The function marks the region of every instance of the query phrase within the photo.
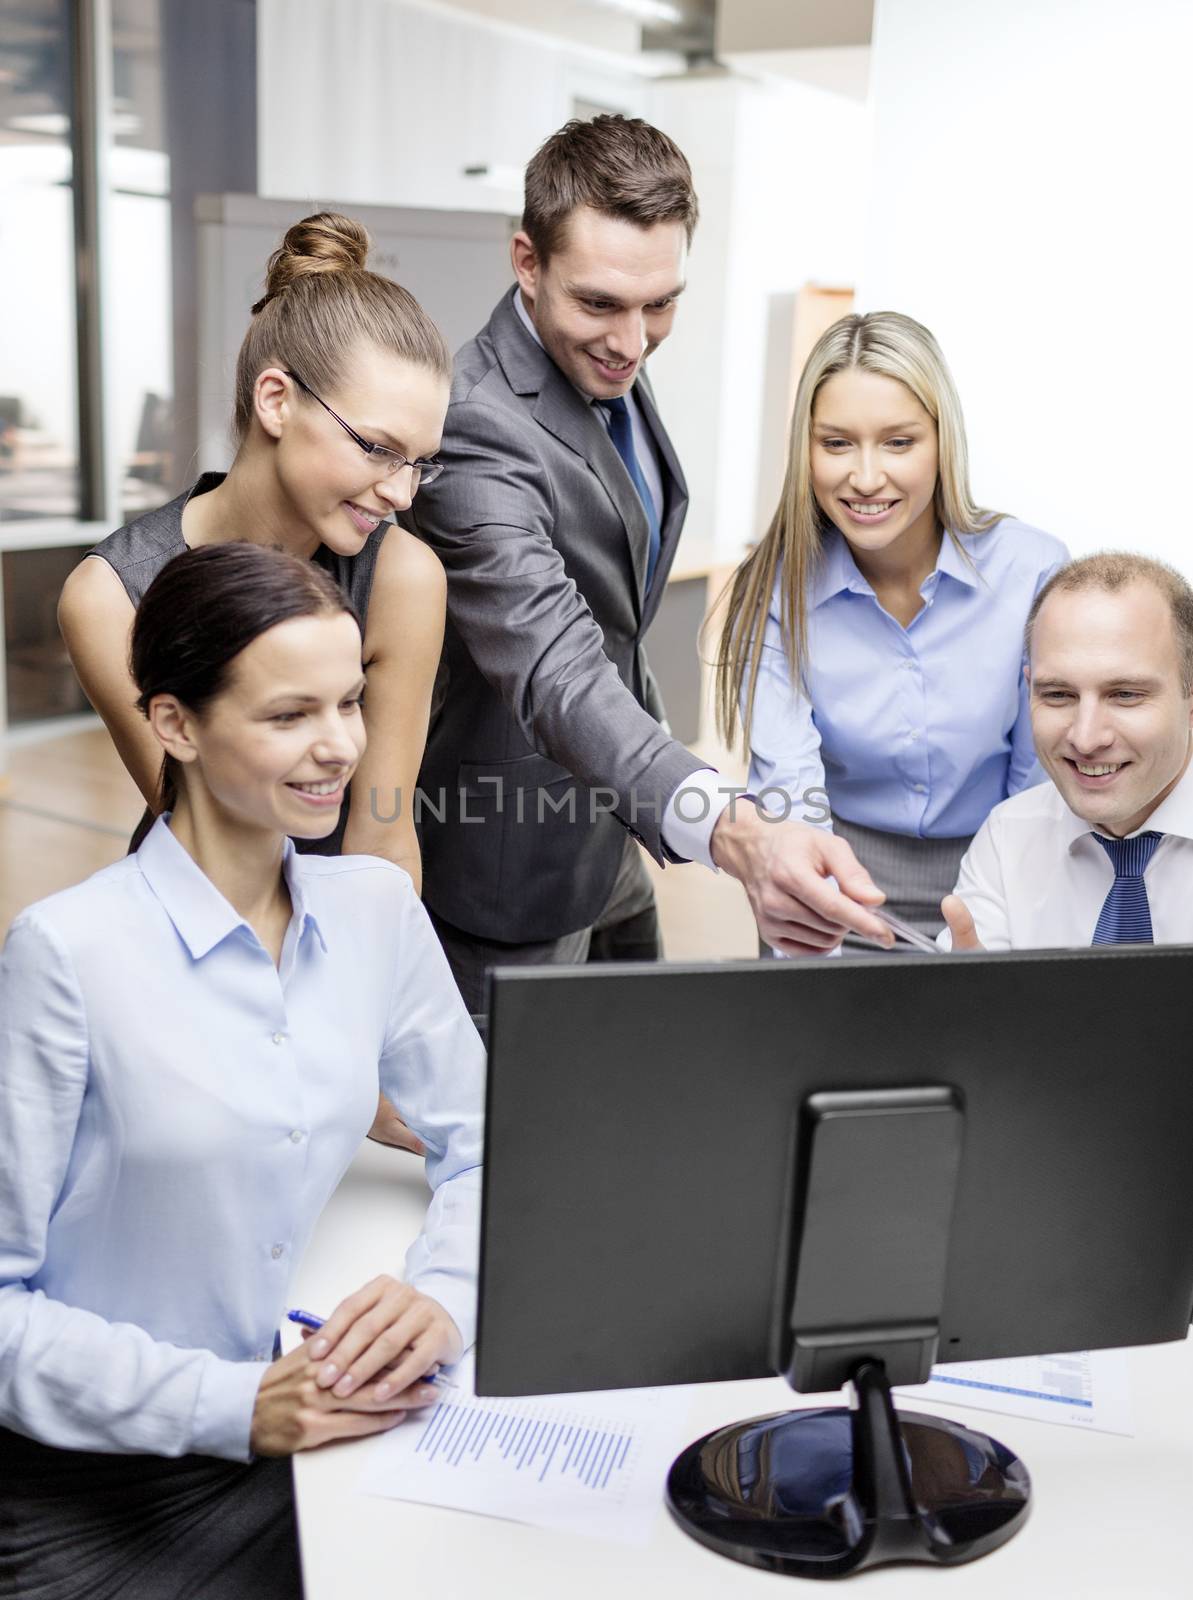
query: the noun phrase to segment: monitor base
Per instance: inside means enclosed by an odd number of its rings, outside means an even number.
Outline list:
[[[693,1443],[675,1460],[668,1478],[667,1505],[689,1536],[729,1558],[770,1571],[807,1578],[837,1578],[877,1564],[900,1561],[958,1564],[984,1555],[1012,1538],[1027,1518],[1031,1484],[1024,1464],[1000,1442],[950,1419],[894,1409],[882,1362],[862,1361],[850,1384],[850,1407],[796,1410],[725,1426]]]

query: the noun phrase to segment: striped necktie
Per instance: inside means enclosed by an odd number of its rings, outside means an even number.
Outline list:
[[[661,541],[659,521],[654,502],[634,449],[632,420],[624,396],[595,402],[607,412],[611,439],[620,456],[641,501],[648,521],[649,539],[645,592],[649,594],[659,554]]]
[[[1105,851],[1114,867],[1115,878],[1102,907],[1092,939],[1092,945],[1127,943],[1154,943],[1150,911],[1143,874],[1164,834],[1148,831],[1123,839],[1108,838],[1096,833],[1091,834]]]

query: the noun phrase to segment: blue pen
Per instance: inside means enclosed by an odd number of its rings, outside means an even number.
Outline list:
[[[322,1327],[325,1319],[317,1315],[301,1309],[292,1309],[286,1312],[288,1320],[311,1330],[316,1330]],[[441,1387],[454,1389],[456,1385],[446,1378],[441,1373],[437,1372],[423,1377],[420,1381]]]

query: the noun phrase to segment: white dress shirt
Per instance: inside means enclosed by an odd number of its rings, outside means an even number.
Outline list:
[[[372,1123],[381,1086],[425,1144],[432,1196],[424,1229],[406,1257],[404,1277],[448,1309],[467,1344],[474,1336],[485,1054],[409,876],[377,857],[298,855],[288,841],[284,867],[293,909],[279,965],[159,818],[137,853],[21,913],[0,956],[0,1424],[53,1446],[118,1453],[202,1454],[247,1460],[253,1407],[292,1279],[317,1219]]]
[[[1110,859],[1094,837],[1091,825],[1071,811],[1050,781],[1008,798],[991,812],[962,860],[957,891],[973,915],[979,939],[988,950],[1089,946],[1104,902],[1115,878]],[[1143,874],[1155,943],[1193,943],[1193,763],[1176,786],[1136,832],[1156,831],[1164,834]],[[952,948],[947,928],[937,939],[944,949]]]

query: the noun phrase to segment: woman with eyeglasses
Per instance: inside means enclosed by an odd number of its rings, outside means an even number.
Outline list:
[[[268,263],[265,286],[238,356],[234,408],[235,458],[227,474],[208,472],[175,500],[134,520],[100,543],[69,576],[59,603],[59,622],[76,674],[148,805],[134,848],[173,798],[162,786],[161,748],[137,713],[127,657],[135,610],[156,574],[182,550],[239,540],[275,547],[318,562],[341,584],[362,621],[369,743],[338,824],[323,840],[297,839],[299,850],[378,855],[406,869],[419,889],[422,875],[412,809],[446,618],[446,583],[439,560],[423,543],[387,520],[442,470],[435,460],[448,400],[451,358],[440,332],[408,291],[365,267],[370,238],[361,226],[345,216],[322,212],[293,225]],[[386,1142],[418,1147],[383,1105],[373,1134]]]

